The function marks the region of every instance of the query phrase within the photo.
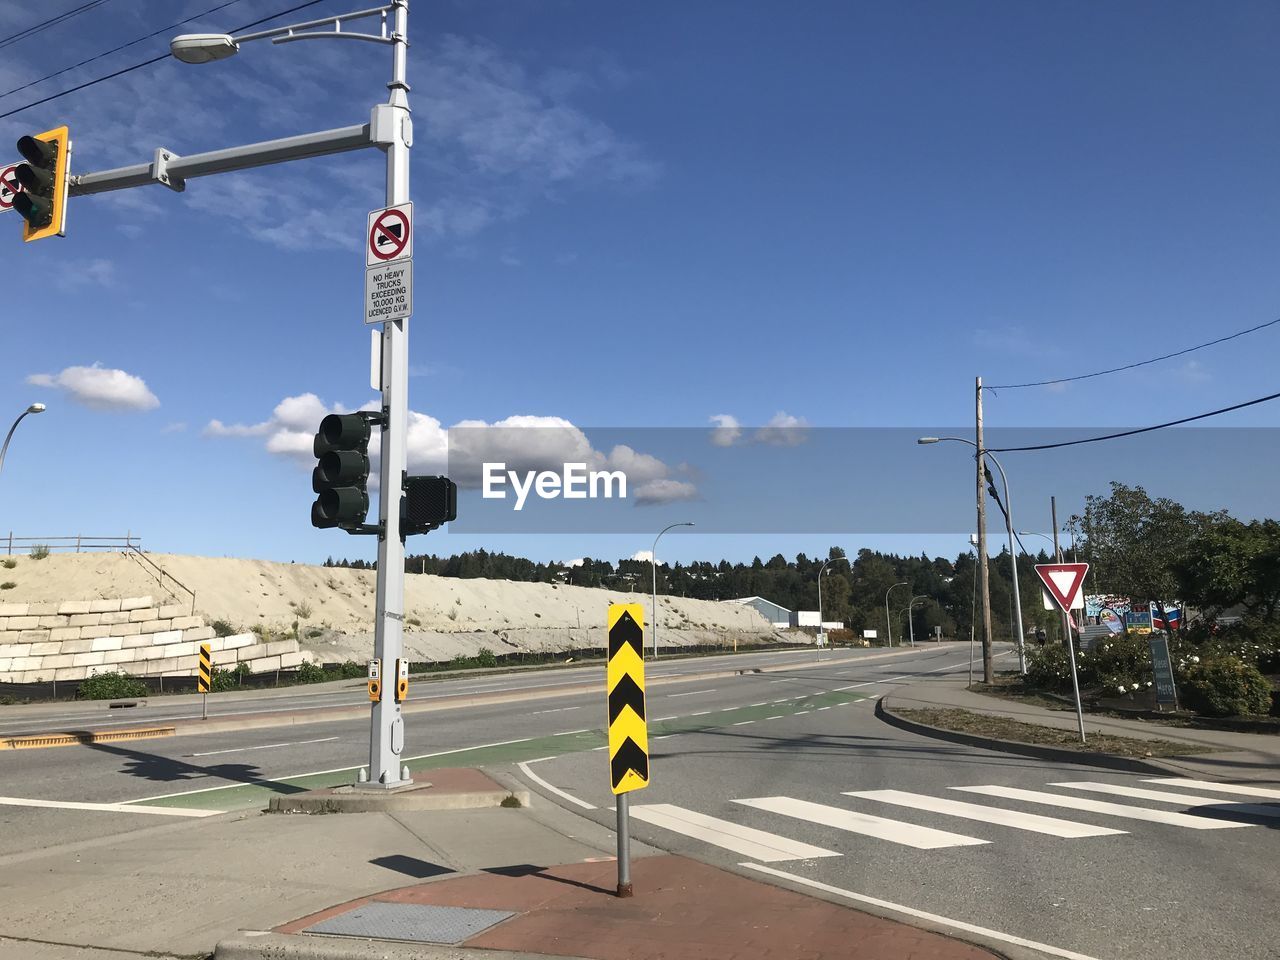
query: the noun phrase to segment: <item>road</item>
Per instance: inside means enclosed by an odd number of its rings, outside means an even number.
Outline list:
[[[969,666],[964,646],[930,644],[903,651],[791,652],[651,664],[649,699],[653,784],[632,796],[633,833],[641,841],[757,877],[853,903],[874,897],[872,908],[900,915],[905,908],[932,923],[976,925],[1008,940],[1038,944],[1043,955],[1111,960],[1143,955],[1192,960],[1212,956],[1275,960],[1280,923],[1271,906],[1280,844],[1280,790],[1273,796],[1245,796],[1076,765],[1054,765],[925,738],[889,726],[874,716],[875,697]],[[262,807],[271,794],[349,780],[367,755],[367,720],[355,719],[286,725],[160,739],[0,753],[0,831],[10,855],[119,835],[179,817]],[[439,766],[482,765],[512,770],[545,799],[605,825],[614,822],[602,748],[603,699],[598,667],[416,684],[414,695],[459,705],[409,716],[406,761],[415,774]],[[334,702],[359,704],[363,689],[355,688],[270,697],[281,718]],[[262,700],[224,698],[217,715],[261,715]],[[149,705],[150,719],[191,709],[162,702]],[[762,672],[726,674],[749,663]],[[46,721],[86,720],[75,712]]]

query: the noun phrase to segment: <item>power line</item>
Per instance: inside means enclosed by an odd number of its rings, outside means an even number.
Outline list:
[[[1133,369],[1165,360],[1175,358],[1208,347],[1229,341],[1245,335],[1280,323],[1280,317],[1270,321],[1217,339],[1168,354],[1129,364],[1082,375],[1023,383],[987,386],[985,389],[991,390],[1010,389],[1059,384],[1088,379]]]
[[[166,53],[80,84],[0,114],[0,119],[4,119],[29,109],[61,98],[70,94],[170,58],[170,54]],[[306,0],[308,1],[232,29],[233,34],[320,3],[326,0]],[[106,0],[97,0],[97,2],[106,2]]]
[[[1011,452],[1034,451],[1059,448],[1120,438],[1144,433],[1205,419],[1280,398],[1280,392],[1205,413],[1151,426],[1094,437],[1062,442],[1018,447],[1000,448],[988,448],[988,452]]]
[[[18,32],[0,41],[0,49],[39,33],[49,28],[74,17],[108,1],[106,0],[93,0],[78,7]]]
[[[177,22],[77,63],[22,85],[0,93],[0,99],[57,77],[149,39],[159,36],[186,24],[202,18],[243,0],[226,0],[228,1],[196,15]]]

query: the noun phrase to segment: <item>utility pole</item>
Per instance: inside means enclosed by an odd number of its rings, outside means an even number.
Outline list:
[[[403,656],[403,632],[405,577],[405,544],[401,529],[401,505],[407,465],[408,366],[407,319],[384,322],[382,336],[382,405],[384,417],[380,458],[379,537],[376,594],[375,655],[390,673]],[[390,118],[390,141],[386,147],[386,205],[390,207],[410,202],[410,145],[412,141],[412,124],[407,95],[407,0],[393,0],[394,24],[392,30],[393,66],[389,100],[383,115]],[[403,709],[397,697],[385,696],[373,705],[370,747],[370,784],[390,788],[412,782],[403,776],[400,758],[404,743]]]
[[[975,458],[976,474],[978,557],[983,626],[982,649],[984,683],[993,683],[993,653],[987,541],[986,535],[985,480],[984,472],[983,395],[982,377],[976,377],[976,454]]]

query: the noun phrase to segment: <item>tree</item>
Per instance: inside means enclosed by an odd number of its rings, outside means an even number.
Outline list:
[[[1088,496],[1089,538],[1085,542],[1083,552],[1104,591],[1127,596],[1142,601],[1169,599],[1177,595],[1179,588],[1177,571],[1187,555],[1192,537],[1207,518],[1201,514],[1190,514],[1179,504],[1166,498],[1152,499],[1143,488],[1112,482],[1110,497]]]

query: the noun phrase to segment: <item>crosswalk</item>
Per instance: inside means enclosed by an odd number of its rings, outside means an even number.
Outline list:
[[[841,852],[791,838],[784,832],[798,821],[832,832],[832,846],[844,834],[924,851],[987,845],[1001,841],[1000,827],[1068,840],[1124,835],[1139,828],[1128,821],[1201,831],[1240,829],[1261,824],[1280,825],[1280,789],[1177,778],[1159,778],[1127,783],[1092,781],[1063,781],[1046,784],[1053,792],[994,784],[958,785],[945,788],[965,794],[967,799],[890,789],[844,791],[838,805],[784,796],[733,799],[733,803],[754,812],[778,815],[780,834],[667,803],[634,805],[631,815],[644,823],[765,863],[841,856]],[[936,827],[881,815],[899,809],[939,816],[943,821]],[[1113,826],[1034,811],[1043,806],[1120,822]],[[980,823],[976,836],[947,829],[955,819]]]

